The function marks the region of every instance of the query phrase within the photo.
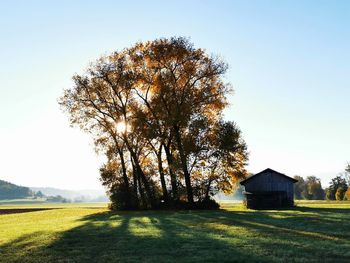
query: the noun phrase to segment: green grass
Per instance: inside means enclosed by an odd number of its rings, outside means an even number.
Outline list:
[[[19,208],[17,209],[36,208],[85,208],[94,207],[103,208],[107,208],[107,203],[101,202],[80,203],[51,203],[43,202],[45,203],[36,202],[30,203],[16,202],[12,203],[8,202],[2,202],[4,203],[0,203],[0,212],[2,208],[3,209],[14,209]]]
[[[350,202],[298,202],[297,207],[289,210],[266,210],[262,211],[248,210],[238,204],[223,203],[223,210],[217,211],[150,211],[110,213],[104,205],[70,204],[52,207],[55,209],[15,214],[0,214],[0,262],[198,262],[350,262]],[[34,208],[26,206],[12,206],[13,209]],[[0,206],[0,209],[11,209],[11,206]]]

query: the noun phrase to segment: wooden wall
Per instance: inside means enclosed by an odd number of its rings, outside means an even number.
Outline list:
[[[275,191],[284,191],[287,193],[287,197],[290,201],[294,199],[294,186],[293,181],[292,181],[285,177],[272,172],[265,172],[245,182],[245,191],[248,192],[259,192],[268,191],[266,192]]]

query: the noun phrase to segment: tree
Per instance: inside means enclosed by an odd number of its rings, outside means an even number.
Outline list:
[[[193,207],[195,201],[200,202],[216,191],[223,190],[230,192],[235,188],[235,182],[246,175],[245,165],[248,158],[247,147],[236,124],[232,122],[224,122],[222,112],[228,104],[225,96],[232,90],[230,85],[223,82],[222,78],[228,66],[217,57],[209,56],[201,49],[197,49],[186,39],[180,37],[139,43],[131,47],[101,58],[87,70],[86,74],[73,76],[74,86],[66,90],[60,100],[60,105],[69,115],[71,124],[79,127],[93,136],[96,150],[107,155],[107,162],[101,169],[101,181],[106,187],[115,206],[120,209],[155,208],[164,205],[169,206],[186,201],[186,206]]]
[[[306,186],[305,183],[304,178],[300,176],[296,175],[295,177],[294,175],[294,179],[298,180],[297,181],[294,185],[294,193],[295,199],[302,200],[300,199],[304,199],[303,192],[304,194]]]
[[[350,201],[350,187],[348,187],[348,188],[344,195],[344,200],[346,200]]]
[[[193,45],[183,38],[173,38],[169,40],[165,39],[158,40],[144,44],[140,44],[135,47],[137,55],[136,57],[137,67],[141,69],[141,74],[143,81],[143,85],[138,95],[144,102],[146,106],[147,115],[152,115],[157,122],[161,123],[162,131],[160,135],[164,132],[168,135],[167,137],[173,141],[172,147],[177,157],[178,164],[184,179],[188,202],[193,204],[193,191],[191,181],[191,172],[188,164],[191,158],[191,153],[187,152],[184,144],[186,139],[184,137],[193,123],[197,124],[198,121],[205,120],[212,122],[217,121],[221,116],[221,112],[227,104],[225,94],[230,91],[231,87],[223,82],[220,77],[227,70],[227,65],[217,58],[207,56],[202,49],[194,49]],[[152,96],[148,96],[150,91]]]
[[[222,121],[213,126],[205,124],[208,130],[204,135],[194,131],[188,133],[184,141],[186,152],[190,154],[190,169],[194,175],[194,187],[198,200],[207,200],[217,192],[221,191],[227,194],[231,194],[236,188],[239,179],[245,178],[244,167],[247,160],[247,147],[245,143],[241,138],[241,132],[234,122],[228,122]]]
[[[45,195],[40,191],[37,192],[33,195],[37,198],[43,198]]]
[[[336,192],[335,197],[337,201],[341,201],[345,198],[344,197],[346,190],[345,188],[339,187]]]
[[[309,197],[308,199],[317,200],[323,200],[325,197],[325,192],[322,187],[320,179],[315,177],[316,176],[308,176],[306,180],[307,190]]]
[[[350,163],[347,163],[346,168],[345,166],[345,170],[343,174],[343,175],[348,185],[350,185]]]
[[[332,200],[336,200],[336,194],[338,190],[339,189],[340,189],[338,194],[340,198],[343,193],[348,187],[346,180],[341,176],[335,176],[337,177],[333,178],[328,189],[327,194],[327,199]]]

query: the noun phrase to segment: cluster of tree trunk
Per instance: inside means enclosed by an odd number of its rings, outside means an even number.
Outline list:
[[[228,105],[226,96],[232,91],[231,86],[223,81],[223,76],[227,69],[227,65],[217,57],[207,55],[202,49],[197,49],[185,38],[170,38],[140,43],[123,50],[101,58],[82,75],[73,76],[74,86],[66,90],[60,100],[61,107],[68,112],[71,123],[92,134],[98,151],[107,155],[107,161],[101,168],[101,181],[107,188],[114,208],[125,209],[168,207],[180,206],[195,207],[210,203],[210,197],[218,191],[230,192],[234,190],[237,181],[246,175],[245,165],[248,157],[246,144],[241,137],[241,132],[234,122],[223,120],[223,111]]]

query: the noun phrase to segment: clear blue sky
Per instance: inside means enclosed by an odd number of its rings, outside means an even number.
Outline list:
[[[0,17],[0,178],[24,185],[35,186],[54,186],[74,189],[85,188],[100,188],[98,180],[98,168],[102,160],[95,155],[89,137],[78,130],[70,128],[66,118],[58,108],[57,99],[62,93],[62,89],[71,86],[71,77],[75,72],[81,73],[87,65],[101,55],[129,46],[138,41],[150,40],[161,37],[182,36],[190,37],[195,46],[204,48],[210,53],[221,55],[231,65],[226,79],[234,85],[235,93],[230,99],[232,106],[226,113],[226,118],[237,122],[249,147],[250,154],[249,171],[256,172],[269,167],[290,175],[315,175],[321,177],[325,186],[331,177],[342,171],[350,155],[350,1],[163,1],[9,1],[1,1]]]

